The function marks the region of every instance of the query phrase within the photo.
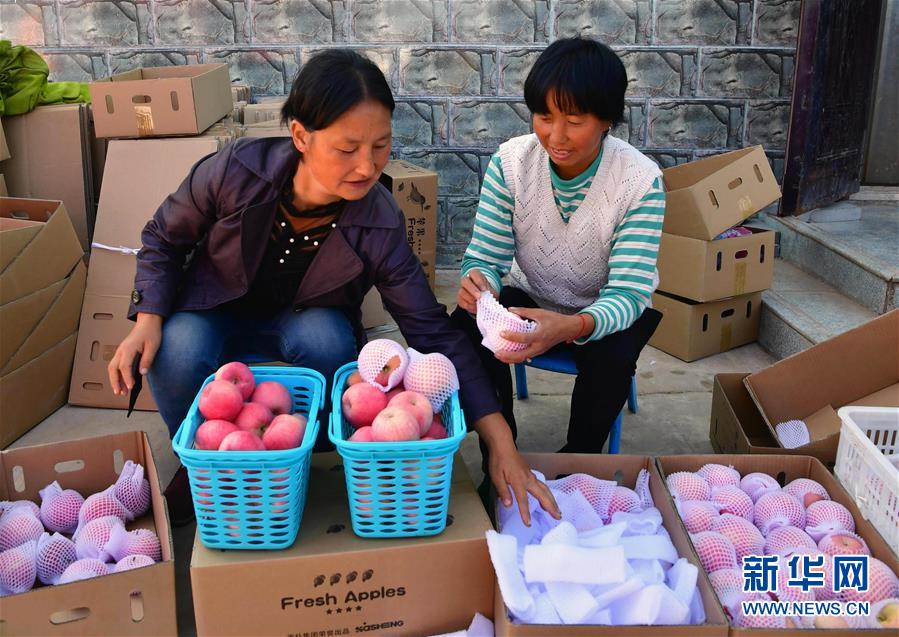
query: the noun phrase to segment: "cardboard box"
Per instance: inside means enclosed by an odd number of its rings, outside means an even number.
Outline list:
[[[0,198],[0,305],[8,303],[54,284],[68,276],[83,255],[73,227],[63,203],[59,201],[13,198]]]
[[[652,306],[663,314],[662,321],[648,343],[654,347],[689,362],[753,342],[757,338],[761,305],[761,292],[757,292],[722,300],[700,303],[662,293],[653,293]]]
[[[602,479],[613,480],[632,488],[641,469],[646,469],[651,473],[650,488],[654,503],[661,513],[663,521],[680,556],[685,557],[702,571],[700,562],[683,527],[654,461],[646,456],[574,454],[543,454],[527,453],[522,455],[531,468],[541,472],[549,479],[574,473],[585,473]],[[700,576],[698,584],[707,617],[706,623],[701,625],[663,626],[544,625],[511,623],[500,590],[496,589],[494,619],[496,636],[501,637],[589,636],[610,637],[649,637],[667,635],[688,637],[696,635],[725,636],[728,630],[726,618],[707,579]]]
[[[224,64],[200,64],[150,68],[139,68],[112,76],[90,84],[96,133],[97,137],[147,137],[171,135],[197,135],[234,110],[228,66]]]
[[[656,462],[663,477],[678,471],[695,471],[705,464],[714,463],[732,466],[743,475],[753,472],[767,473],[784,485],[798,478],[809,478],[818,482],[825,487],[832,499],[849,509],[855,521],[856,531],[867,543],[873,556],[886,564],[895,572],[899,572],[899,560],[871,523],[864,519],[852,498],[829,471],[817,459],[805,456],[771,455],[680,455],[659,457]],[[737,628],[731,627],[729,635],[745,637],[799,637],[809,634],[809,630],[774,629],[770,630]],[[865,631],[829,629],[820,633],[833,637],[857,637]],[[686,530],[680,522],[681,529]]]
[[[742,381],[750,374],[744,372],[716,374],[714,380],[710,426],[710,440],[715,453],[732,454],[814,455],[826,465],[828,464],[823,455],[809,453],[810,449],[783,449],[768,427]],[[834,465],[831,458],[828,469]]]
[[[775,232],[768,230],[752,229],[753,235],[712,241],[703,240],[663,233],[659,251],[658,264],[660,280],[659,291],[701,302],[722,299],[768,289],[773,282]]]
[[[278,122],[281,118],[281,110],[287,97],[279,96],[272,100],[260,103],[246,105],[243,110],[243,120],[244,124],[249,125],[265,122]]]
[[[476,612],[492,617],[495,575],[487,550],[485,534],[492,527],[459,456],[455,461],[449,512],[451,522],[443,533],[434,537],[394,539],[362,539],[352,533],[341,458],[335,453],[313,455],[307,501],[298,537],[293,547],[280,551],[227,551],[206,549],[197,538],[194,544],[190,571],[198,635],[250,635],[355,634],[428,635],[448,632],[468,625]]]
[[[809,429],[811,444],[798,448],[830,465],[835,462],[841,422],[835,410],[846,405],[899,406],[899,310],[894,310],[867,323],[798,353],[746,378],[743,382],[773,436],[776,424],[793,419],[803,420]]]
[[[4,131],[2,118],[0,120],[0,161],[2,161],[10,158],[10,152],[7,143]]]
[[[707,240],[711,240],[724,231],[740,223],[780,197],[780,191],[762,147],[758,145],[714,156],[663,170],[666,195],[666,207],[663,232]]]
[[[251,95],[250,87],[242,84],[231,84],[232,99],[235,101],[249,102]]]
[[[4,121],[13,157],[0,166],[0,172],[5,173],[8,191],[15,197],[63,200],[83,250],[88,251],[95,218],[95,195],[92,154],[94,140],[89,106],[84,104],[40,106],[27,114],[8,118]]]
[[[406,219],[406,232],[407,240],[414,253],[418,256],[432,289],[436,287],[436,252],[438,207],[437,203],[438,177],[436,173],[402,160],[391,160],[386,166],[380,179],[381,183],[389,190],[396,200]]]
[[[5,634],[53,637],[67,635],[145,635],[149,636],[176,635],[174,555],[165,501],[160,491],[159,480],[148,437],[142,431],[117,434],[7,450],[0,453],[0,469],[3,477],[0,483],[0,499],[26,499],[40,503],[38,491],[56,479],[63,488],[75,489],[86,496],[103,490],[115,481],[125,461],[130,460],[144,465],[151,491],[152,511],[128,526],[152,529],[160,539],[162,561],[147,567],[59,586],[42,586],[26,593],[5,597],[0,605],[0,620]]]
[[[240,137],[286,137],[290,135],[289,129],[285,126],[281,124],[279,120],[269,120],[260,122],[253,124],[246,124],[240,128]]]
[[[106,367],[117,346],[134,325],[127,317],[135,275],[136,257],[127,251],[141,248],[141,231],[168,195],[177,189],[196,161],[219,149],[219,140],[213,137],[188,138],[149,140],[116,140],[109,143],[107,161],[96,226],[72,377],[69,402],[75,405],[127,409],[128,396],[115,396],[109,386]],[[156,410],[151,393],[145,386],[138,399],[136,408],[146,410]]]

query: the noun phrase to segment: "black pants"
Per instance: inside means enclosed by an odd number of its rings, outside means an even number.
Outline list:
[[[613,425],[626,400],[639,355],[660,322],[662,315],[657,310],[647,309],[629,329],[610,334],[600,340],[581,345],[561,343],[555,347],[567,349],[573,356],[578,371],[572,395],[567,443],[560,451],[572,453],[601,453]],[[496,359],[491,351],[480,344],[482,338],[474,317],[458,306],[451,317],[476,345],[481,361],[492,381],[502,406],[502,413],[512,429],[513,438],[517,437],[517,428],[513,411],[513,387],[510,366]],[[504,287],[500,294],[499,302],[506,307],[536,308],[537,304],[523,291],[517,288]],[[480,443],[486,474],[487,454],[486,445]]]

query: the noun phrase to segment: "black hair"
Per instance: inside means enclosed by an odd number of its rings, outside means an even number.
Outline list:
[[[524,98],[531,113],[548,113],[547,97],[550,91],[554,91],[554,101],[557,108],[566,113],[590,113],[602,120],[610,120],[614,126],[624,120],[624,98],[628,82],[625,68],[619,57],[607,46],[594,40],[576,37],[556,40],[541,53],[528,74],[524,86]]]
[[[325,129],[349,109],[369,99],[380,103],[393,113],[395,104],[390,88],[381,70],[369,59],[354,51],[343,49],[334,49],[320,52],[311,57],[296,76],[289,95],[281,111],[282,122],[288,125],[290,120],[296,120],[310,131]]]

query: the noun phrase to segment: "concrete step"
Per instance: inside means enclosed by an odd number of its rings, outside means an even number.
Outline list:
[[[803,217],[768,217],[767,222],[780,232],[779,255],[801,269],[830,284],[845,295],[877,314],[882,314],[899,306],[899,205],[885,201],[845,201],[814,211]]]
[[[773,287],[762,294],[763,302],[759,338],[760,345],[777,359],[784,358],[853,328],[876,317],[877,313],[848,298],[834,287],[810,275],[783,259],[777,259],[775,263]]]

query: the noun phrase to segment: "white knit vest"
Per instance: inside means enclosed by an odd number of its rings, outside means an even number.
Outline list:
[[[585,198],[566,223],[561,216],[554,199],[548,154],[533,133],[514,138],[500,145],[499,151],[505,182],[514,199],[513,231],[515,243],[515,257],[509,277],[511,285],[523,289],[543,308],[571,315],[595,302],[601,289],[608,281],[611,244],[614,233],[627,211],[635,206],[661,172],[655,163],[626,142],[611,136],[605,137],[600,164]]]

